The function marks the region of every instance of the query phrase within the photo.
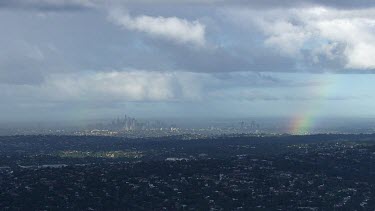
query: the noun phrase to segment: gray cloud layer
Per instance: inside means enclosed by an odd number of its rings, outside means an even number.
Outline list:
[[[75,11],[89,8],[94,6],[96,4],[95,3],[89,0],[2,0],[0,3],[0,8],[9,9],[24,9],[51,11]]]
[[[309,93],[310,88],[325,86],[323,79],[308,81],[297,77],[292,80],[284,80],[274,74],[301,73],[307,72],[317,74],[328,72],[340,73],[373,72],[375,66],[375,1],[306,1],[289,0],[285,1],[267,0],[246,1],[202,0],[171,1],[165,0],[147,1],[51,0],[0,0],[0,24],[2,28],[0,60],[0,96],[4,101],[2,108],[10,112],[13,108],[42,108],[67,110],[75,105],[107,108],[128,103],[169,103],[180,104],[180,109],[189,103],[206,106],[219,102],[228,107],[230,103],[275,101],[298,102],[339,99],[344,100],[353,99],[353,93],[328,96],[319,96]],[[285,102],[284,109],[290,109]]]
[[[32,9],[52,11],[62,11],[66,10],[70,11],[111,5],[111,4],[127,6],[141,5],[148,6],[172,6],[182,6],[186,5],[201,6],[244,6],[252,8],[272,8],[281,7],[285,8],[296,7],[317,6],[318,5],[336,8],[351,9],[355,9],[366,8],[375,6],[375,2],[371,0],[358,0],[354,1],[350,0],[287,0],[283,1],[275,0],[183,0],[179,1],[169,0],[111,0],[107,1],[95,0],[2,0],[0,3],[0,7],[7,8]]]

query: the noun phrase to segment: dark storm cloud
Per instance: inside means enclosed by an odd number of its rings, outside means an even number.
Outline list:
[[[11,62],[5,63],[0,63],[0,83],[9,84],[28,85],[39,84],[43,82],[44,78],[43,74],[41,70],[43,66],[36,62],[29,59],[19,59],[18,61],[16,60],[12,60]]]
[[[352,9],[375,7],[375,1],[371,0],[282,0],[284,1],[276,0],[183,0],[179,1],[169,0],[111,0],[107,1],[87,0],[2,0],[0,3],[0,8],[23,9],[50,11],[73,11],[97,7],[105,7],[109,5],[118,5],[127,7],[138,6],[149,6],[153,7],[158,6],[164,7],[165,6],[185,6],[189,5],[194,6],[244,6],[254,8],[267,8],[284,7],[288,8],[293,7],[299,7],[315,5],[321,5],[335,8]]]
[[[139,4],[155,6],[156,5],[176,5],[191,5],[224,6],[243,6],[263,8],[288,7],[299,7],[315,5],[329,6],[329,7],[350,9],[365,8],[371,7],[375,6],[375,1],[371,0],[184,0],[180,1],[168,0],[140,0],[136,1],[128,0],[123,1],[113,1],[116,2],[122,2],[128,5],[135,5]]]
[[[1,0],[0,3],[0,8],[5,9],[19,9],[32,10],[53,11],[75,11],[79,10],[86,9],[92,6],[93,4],[88,1],[72,0]]]
[[[309,1],[309,3],[314,4],[319,4],[332,7],[339,8],[350,9],[363,8],[374,7],[375,5],[375,1],[371,0],[317,0],[315,1]]]
[[[134,67],[137,67],[141,69],[152,67],[154,69],[165,70],[166,68],[193,72],[204,72],[208,73],[213,72],[225,72],[248,71],[256,72],[271,71],[286,72],[295,71],[296,62],[293,59],[283,56],[271,50],[262,48],[247,48],[242,46],[230,47],[221,47],[213,46],[206,48],[198,48],[179,45],[161,40],[150,39],[144,38],[145,44],[158,52],[157,58],[159,59],[151,60],[147,63],[140,61],[136,62],[136,60],[131,61]],[[141,57],[143,52],[134,51],[133,53]]]
[[[291,7],[311,5],[320,5],[338,8],[348,8],[346,9],[355,8],[365,8],[375,6],[375,1],[369,0],[287,0],[283,1],[277,0],[249,0],[251,1],[243,0],[237,0],[239,1],[234,1],[238,4],[243,4],[251,6],[268,7]]]
[[[245,55],[237,55],[231,52],[228,52],[224,49],[218,49],[211,51],[204,51],[196,52],[185,48],[186,49],[180,49],[177,53],[169,55],[173,58],[174,65],[178,67],[192,71],[205,72],[224,72],[247,71],[261,72],[264,71],[285,71],[294,69],[294,62],[289,59],[270,53],[269,57],[265,57],[258,55],[254,52],[249,52]]]

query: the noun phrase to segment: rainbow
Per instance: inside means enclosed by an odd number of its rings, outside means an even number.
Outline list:
[[[296,135],[305,135],[311,133],[314,128],[316,125],[320,109],[323,105],[316,103],[315,105],[315,102],[313,106],[312,104],[309,108],[306,108],[306,111],[300,112],[297,113],[292,119],[290,126],[289,133]]]
[[[324,74],[322,78],[318,79],[319,83],[311,85],[312,88],[308,91],[307,96],[311,97],[311,99],[307,99],[308,104],[304,105],[292,118],[289,124],[289,133],[296,135],[302,135],[311,133],[316,125],[318,118],[319,114],[321,113],[324,108],[324,104],[327,98],[331,93],[333,86],[332,82],[327,76],[329,75]],[[314,83],[314,80],[310,82]]]

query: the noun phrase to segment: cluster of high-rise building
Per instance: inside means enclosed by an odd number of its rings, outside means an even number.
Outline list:
[[[255,121],[254,120],[248,123],[248,122],[241,121],[239,124],[239,129],[244,130],[249,130],[253,131],[258,130],[260,129],[260,125]]]
[[[119,117],[105,124],[102,123],[95,125],[95,128],[114,131],[133,131],[138,130],[155,129],[166,128],[167,126],[166,124],[160,121],[142,121],[138,120],[135,118],[125,115],[125,116],[121,118]]]
[[[129,117],[126,114],[123,119],[118,117],[118,118],[114,120],[113,119],[109,125],[108,123],[108,129],[123,130],[135,130],[140,128],[141,126],[135,118]]]

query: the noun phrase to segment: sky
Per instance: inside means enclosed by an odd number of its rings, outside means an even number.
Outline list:
[[[141,118],[180,117],[219,118],[260,117],[286,117],[302,121],[326,117],[375,117],[375,4],[372,0],[222,0],[80,0],[1,0],[0,5],[0,122],[56,120],[68,121],[110,117],[126,114]]]

